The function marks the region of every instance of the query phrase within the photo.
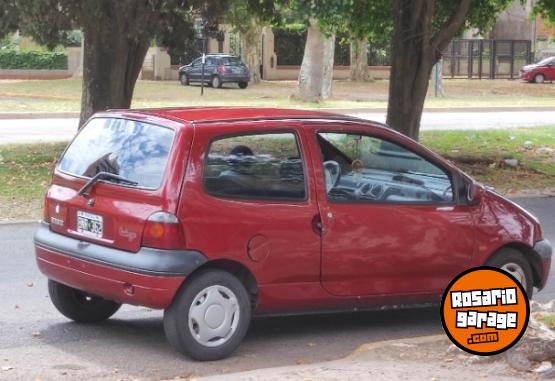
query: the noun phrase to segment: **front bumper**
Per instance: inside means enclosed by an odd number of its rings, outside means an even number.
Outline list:
[[[182,250],[161,250],[142,247],[136,254],[75,239],[50,231],[48,224],[42,222],[34,236],[36,258],[39,269],[49,278],[74,288],[118,302],[145,306],[153,308],[167,308],[186,276],[206,262],[206,258],[196,251]]]
[[[544,288],[547,282],[549,275],[551,265],[552,251],[553,251],[552,246],[549,240],[545,239],[536,242],[533,247],[534,252],[538,255],[539,261],[534,264],[535,271],[536,271],[540,278],[539,280],[538,289],[540,290]]]
[[[533,77],[532,72],[528,71],[522,72],[524,71],[520,71],[519,74],[519,78],[522,80],[528,81],[532,80]]]

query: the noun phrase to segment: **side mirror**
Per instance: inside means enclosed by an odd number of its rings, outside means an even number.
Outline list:
[[[481,200],[484,192],[484,188],[482,185],[472,181],[467,182],[466,191],[466,199],[469,205],[474,205],[479,204]]]

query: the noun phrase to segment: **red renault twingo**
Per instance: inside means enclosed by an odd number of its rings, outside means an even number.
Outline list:
[[[67,148],[58,163],[45,198],[44,219],[34,237],[38,267],[48,278],[52,302],[61,313],[77,322],[90,323],[106,320],[124,303],[164,309],[164,328],[169,342],[179,351],[199,361],[225,358],[237,348],[246,333],[252,315],[359,309],[381,305],[437,302],[450,280],[465,269],[486,264],[504,269],[520,280],[530,297],[534,287],[542,290],[548,277],[552,249],[535,217],[515,204],[480,185],[445,160],[410,139],[378,123],[313,111],[236,108],[178,108],[104,112],[92,117]]]

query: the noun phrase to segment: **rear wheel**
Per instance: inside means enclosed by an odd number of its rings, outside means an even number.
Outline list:
[[[212,77],[211,84],[213,88],[221,88],[222,86],[222,82],[220,78],[216,75]]]
[[[248,84],[248,82],[239,82],[238,84],[241,89],[243,89],[247,88]]]
[[[512,248],[504,248],[499,251],[488,261],[486,265],[499,268],[509,273],[522,285],[526,292],[529,299],[532,298],[534,283],[533,282],[533,275],[531,267],[529,263],[520,251]]]
[[[48,280],[48,286],[49,294],[52,301],[57,310],[65,316],[70,319],[80,323],[95,323],[104,321],[109,318],[120,308],[121,304],[92,295],[51,280]]]
[[[239,346],[247,331],[251,317],[251,306],[246,289],[238,279],[228,272],[212,269],[208,269],[193,276],[179,292],[171,306],[164,313],[164,327],[166,336],[171,345],[180,352],[196,360],[209,361],[221,359],[229,356]]]
[[[182,85],[186,86],[190,84],[188,76],[184,73],[183,72],[180,76],[180,81]]]
[[[545,80],[545,76],[542,74],[537,74],[534,78],[534,82],[537,83],[543,83]]]

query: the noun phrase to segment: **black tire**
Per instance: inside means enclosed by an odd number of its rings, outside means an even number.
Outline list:
[[[121,306],[121,304],[95,296],[62,284],[52,280],[48,280],[48,288],[50,297],[54,305],[58,311],[68,318],[79,323],[96,323],[104,321],[111,317]]]
[[[179,76],[179,83],[180,81],[183,86],[189,86],[189,78],[186,73],[181,73]]]
[[[534,82],[540,84],[545,82],[545,77],[544,75],[540,73],[541,74],[536,74],[534,78]]]
[[[533,273],[530,264],[521,252],[513,248],[503,248],[493,255],[485,265],[500,268],[507,267],[504,269],[510,273],[514,272],[523,273],[525,280],[525,284],[523,286],[529,299],[531,299],[533,294],[534,282]],[[518,275],[514,277],[518,279]]]
[[[184,73],[181,73],[180,76],[180,81],[183,86],[188,86],[190,84],[188,76]]]
[[[238,84],[239,88],[243,89],[247,88],[248,84],[248,82],[239,82]]]
[[[221,88],[223,84],[219,76],[215,75],[214,75],[210,83],[213,88]]]
[[[185,283],[177,294],[171,306],[164,311],[164,328],[167,340],[178,351],[198,361],[210,361],[222,359],[231,355],[241,343],[249,327],[251,316],[251,304],[247,291],[241,282],[233,275],[225,271],[214,269],[206,269],[196,274]],[[227,331],[229,335],[222,344],[215,346],[205,346],[193,336],[192,331],[194,327],[194,319],[189,317],[193,302],[197,299],[197,307],[199,298],[207,288],[222,287],[232,292],[237,304],[237,311],[230,315],[232,323],[237,319],[236,327]],[[209,304],[204,311],[203,316],[207,316],[206,311],[213,306]],[[222,321],[220,328],[225,323],[225,317]],[[208,296],[203,300],[209,300]]]

